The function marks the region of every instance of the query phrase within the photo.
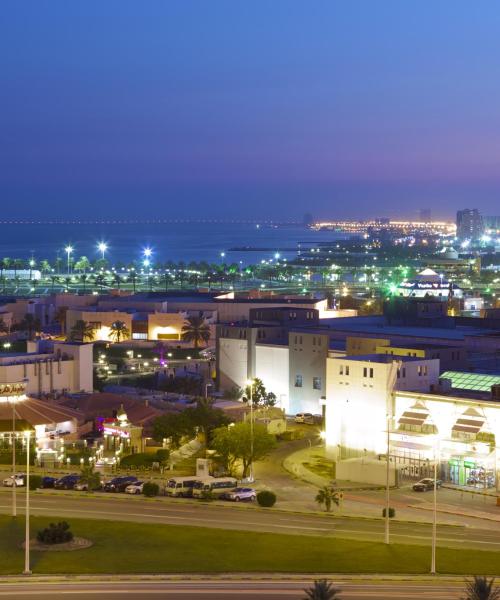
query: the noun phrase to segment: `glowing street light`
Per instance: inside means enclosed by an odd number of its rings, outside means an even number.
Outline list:
[[[73,247],[71,245],[67,245],[64,249],[67,255],[67,269],[68,275],[70,272],[70,257],[73,251]]]
[[[151,257],[152,255],[152,249],[150,247],[146,247],[143,251],[144,256],[147,258]]]
[[[108,247],[106,243],[104,242],[100,242],[97,247],[102,256],[103,261],[105,257],[105,253],[108,249]]]
[[[253,387],[255,382],[254,379],[250,379],[246,382],[249,387],[250,391],[250,396],[249,400],[250,406],[250,451],[251,457],[250,470],[250,474],[248,479],[249,483],[254,481],[253,468],[254,439],[254,430],[253,407]]]

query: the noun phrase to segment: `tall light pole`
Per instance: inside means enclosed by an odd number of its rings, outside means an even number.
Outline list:
[[[252,482],[254,481],[253,468],[254,441],[254,430],[253,407],[253,390],[254,380],[252,379],[247,381],[247,385],[249,386],[250,390],[250,399],[249,397],[250,405],[250,451],[251,457],[250,470],[249,481]]]
[[[16,451],[15,444],[16,446],[15,411],[15,398],[16,397],[12,396],[12,476],[13,480],[12,489],[12,516],[15,517],[17,516],[16,487],[16,479],[15,475],[16,467]]]
[[[108,247],[106,243],[104,242],[100,242],[97,247],[98,249],[101,253],[102,260],[106,259],[105,258],[105,252],[107,251]]]
[[[69,275],[70,271],[70,258],[72,251],[73,253],[73,248],[70,244],[65,247],[65,251],[67,255],[67,272]]]
[[[23,573],[25,575],[31,575],[30,562],[30,492],[30,451],[30,430],[25,431],[26,443],[26,453],[27,457],[26,464],[26,506],[25,525],[26,523],[25,532],[25,565]]]
[[[437,531],[437,464],[439,456],[439,438],[437,438],[435,442],[434,449],[434,475],[433,498],[433,514],[432,537],[431,564],[431,574],[436,574],[436,553]]]
[[[385,506],[385,544],[390,544],[390,522],[389,518],[390,496],[390,435],[391,417],[388,410],[387,415],[387,437],[386,460],[386,483]]]

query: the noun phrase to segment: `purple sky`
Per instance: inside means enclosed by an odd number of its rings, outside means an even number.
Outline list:
[[[475,3],[453,0],[435,2],[296,0],[167,0],[82,0],[3,0],[0,24],[0,188],[2,212],[5,216],[189,216],[300,217],[308,210],[318,217],[416,216],[419,208],[431,207],[436,217],[453,216],[455,209],[473,205],[487,214],[500,214],[500,5],[494,0]]]

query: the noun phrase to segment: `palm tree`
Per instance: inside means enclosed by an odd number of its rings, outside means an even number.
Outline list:
[[[466,589],[466,597],[462,600],[500,600],[500,587],[494,587],[495,578],[488,579],[487,577],[475,576],[473,580],[467,582]]]
[[[86,284],[89,277],[87,274],[84,273],[80,275],[79,279],[80,281],[83,285],[83,291],[85,294],[86,290]]]
[[[110,332],[109,336],[115,343],[119,343],[123,339],[128,339],[130,336],[130,331],[124,322],[118,320],[113,322],[110,328]]]
[[[339,594],[340,590],[336,588],[333,588],[331,583],[326,580],[316,580],[311,588],[304,590],[306,594],[303,600],[340,600],[341,598]]]
[[[204,317],[200,316],[189,316],[182,328],[181,334],[183,341],[194,343],[194,348],[197,349],[201,343],[207,344],[210,338],[210,328],[206,323]]]
[[[56,275],[51,275],[50,280],[51,278],[51,292],[55,291],[54,290],[54,287],[55,285],[58,281],[59,277]]]
[[[136,291],[137,274],[135,272],[131,272],[129,278],[129,279],[132,283],[133,289],[134,295]]]
[[[67,307],[59,307],[55,315],[54,320],[60,325],[61,333],[65,332],[66,321],[67,311]]]
[[[69,337],[70,341],[80,341],[78,342],[93,341],[95,334],[94,327],[87,322],[83,320],[77,320],[71,329]]]
[[[33,315],[29,313],[27,313],[19,325],[19,329],[27,334],[28,339],[31,340],[35,332],[40,329],[40,320]]]
[[[324,505],[327,512],[331,512],[332,503],[335,503],[338,507],[340,503],[340,498],[338,493],[332,488],[328,486],[324,486],[323,488],[319,489],[317,494],[315,500],[320,506]]]
[[[0,334],[7,333],[9,332],[9,329],[5,322],[4,322],[3,318],[0,318]]]

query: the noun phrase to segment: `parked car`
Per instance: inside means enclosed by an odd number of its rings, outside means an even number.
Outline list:
[[[434,489],[434,479],[430,478],[425,478],[413,484],[412,489],[419,492],[428,491]],[[442,484],[442,480],[436,480],[436,488],[440,488]]]
[[[54,488],[57,489],[72,490],[79,481],[80,479],[80,475],[74,474],[70,474],[62,477],[58,479],[54,482]]]
[[[15,486],[17,487],[21,487],[25,485],[25,474],[21,473],[19,473],[12,476],[12,475],[8,477],[3,480],[3,485],[7,487],[11,487]]]
[[[143,492],[143,488],[144,482],[138,481],[128,485],[127,486],[124,491],[128,494],[133,494],[135,495],[140,494]]]
[[[75,484],[73,489],[77,491],[88,491],[88,482],[84,482],[80,481]]]
[[[105,492],[124,492],[127,486],[138,481],[137,477],[133,476],[119,476],[109,481],[104,484],[103,488]]]
[[[43,476],[42,479],[41,484],[41,488],[54,488],[54,485],[58,478],[49,476]]]
[[[224,499],[237,502],[244,500],[254,501],[256,498],[256,491],[252,488],[240,487],[225,493],[221,497]]]
[[[311,413],[297,413],[295,416],[295,421],[296,423],[307,424],[313,424],[315,423],[315,419],[313,414]]]

